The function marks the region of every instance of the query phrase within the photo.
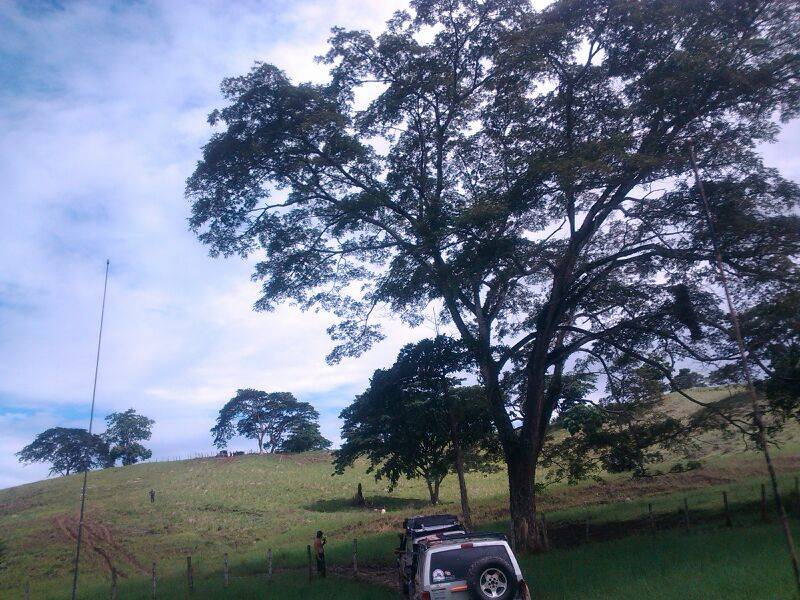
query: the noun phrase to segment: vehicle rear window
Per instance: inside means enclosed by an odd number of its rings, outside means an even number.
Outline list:
[[[475,561],[487,557],[498,557],[510,562],[508,554],[504,545],[499,544],[495,545],[476,546],[469,548],[461,548],[432,553],[430,561],[430,583],[439,583],[462,580],[466,579],[469,568]]]

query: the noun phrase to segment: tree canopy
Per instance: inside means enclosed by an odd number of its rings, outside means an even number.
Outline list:
[[[329,450],[333,443],[321,434],[319,424],[312,421],[304,421],[293,427],[287,438],[282,441],[277,450],[279,453],[298,453],[312,451],[320,451]]]
[[[110,458],[113,465],[120,458],[123,465],[135,464],[141,460],[148,460],[152,455],[152,451],[144,447],[140,442],[151,439],[152,427],[156,421],[144,416],[136,414],[135,410],[131,408],[123,412],[110,413],[106,418],[107,428],[102,437],[110,444]]]
[[[237,434],[257,441],[259,451],[275,452],[288,436],[302,428],[317,421],[319,414],[309,403],[299,401],[289,392],[268,392],[252,389],[240,389],[232,399],[227,402],[219,412],[217,423],[211,430],[214,440],[214,445],[219,448],[226,448],[229,440]]]
[[[402,476],[409,479],[422,478],[426,483],[432,505],[438,503],[440,483],[454,468],[456,439],[463,450],[467,467],[474,470],[489,469],[497,458],[496,439],[482,388],[459,388],[455,374],[463,364],[463,354],[444,337],[404,346],[392,368],[376,370],[366,391],[341,413],[343,444],[334,454],[334,465],[337,473],[341,473],[361,456],[369,460],[368,472],[374,472],[376,479],[385,478],[392,489]]]
[[[702,374],[694,371],[689,368],[680,368],[680,369],[676,375],[672,379],[672,383],[673,389],[687,389],[697,387],[702,387],[706,385],[706,379]]]
[[[108,444],[101,436],[94,434],[89,434],[87,430],[78,428],[72,428],[55,427],[46,430],[38,435],[32,442],[16,454],[22,463],[43,462],[51,464],[50,474],[68,475],[72,473],[109,466],[110,461]]]
[[[247,75],[225,79],[221,88],[228,105],[211,113],[209,121],[217,127],[187,185],[192,227],[214,255],[263,253],[253,276],[264,284],[257,309],[269,310],[286,301],[333,311],[341,320],[328,331],[337,343],[330,360],[361,353],[382,337],[375,307],[386,307],[415,326],[431,304],[438,306],[469,352],[480,377],[509,470],[510,507],[518,549],[536,547],[534,478],[536,466],[571,363],[582,355],[609,365],[623,355],[660,369],[648,357],[656,350],[671,361],[732,364],[730,325],[714,291],[713,250],[690,164],[688,146],[694,145],[726,266],[742,309],[797,286],[800,189],[762,162],[756,147],[775,140],[780,125],[800,112],[800,6],[792,0],[689,1],[649,0],[558,0],[538,11],[526,0],[413,0],[410,11],[397,12],[380,35],[335,29],[322,61],[330,66],[330,79],[323,84],[295,83],[273,65],[257,63]],[[513,368],[522,372],[519,398],[507,398],[501,380]],[[355,101],[361,91],[374,93],[366,108]]]

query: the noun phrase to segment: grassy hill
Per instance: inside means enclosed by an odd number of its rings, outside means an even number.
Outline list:
[[[267,549],[272,549],[277,573],[271,589],[283,589],[279,597],[394,597],[390,591],[357,583],[328,583],[309,588],[304,574],[305,548],[318,528],[325,530],[330,541],[329,562],[342,568],[349,564],[353,537],[359,539],[360,564],[366,569],[392,563],[391,550],[404,515],[432,510],[426,503],[427,490],[420,481],[403,481],[391,494],[359,466],[342,476],[333,476],[328,454],[316,453],[301,455],[258,455],[148,463],[90,473],[87,506],[87,541],[82,562],[82,597],[108,597],[110,563],[121,573],[121,597],[149,597],[149,572],[155,561],[163,589],[183,598],[185,557],[192,555],[200,597],[217,597],[224,554],[228,553],[232,570],[231,597],[263,597],[265,580],[248,576],[264,572]],[[771,555],[781,551],[777,528],[758,524],[760,484],[765,479],[759,454],[743,449],[741,440],[705,434],[697,458],[703,458],[704,468],[684,473],[667,473],[671,464],[685,457],[672,457],[659,467],[665,474],[640,481],[621,474],[573,487],[552,486],[540,500],[551,524],[554,551],[544,557],[526,560],[526,570],[542,582],[543,597],[624,597],[612,586],[623,585],[633,571],[654,567],[660,576],[642,581],[645,586],[681,585],[679,562],[654,563],[674,554],[705,564],[709,574],[732,569],[736,560],[742,562],[743,582],[748,568],[772,568],[777,579],[771,591],[785,589],[780,562]],[[0,491],[0,535],[7,546],[6,568],[0,572],[0,598],[17,598],[27,582],[33,599],[68,597],[81,478],[71,475]],[[468,483],[478,522],[484,527],[505,530],[507,521],[505,472],[469,476]],[[647,504],[653,504],[661,528],[659,558],[650,555],[648,565],[631,566],[630,559],[637,556],[636,544],[654,544],[649,538],[626,538],[644,527]],[[800,432],[792,427],[782,436],[778,459],[786,490],[793,486],[793,476],[799,469]],[[728,490],[740,527],[747,526],[750,544],[733,559],[726,550],[745,543],[731,531],[719,531],[720,490]],[[600,588],[594,578],[578,581],[566,565],[598,559],[617,555],[618,574],[604,573]],[[677,510],[687,496],[694,524],[692,543],[674,537],[681,522]],[[458,512],[458,491],[454,476],[443,483],[441,510]],[[736,402],[730,389],[698,391],[704,402]],[[359,481],[371,508],[359,510],[349,504]],[[691,410],[684,400],[669,395],[665,407],[676,414]],[[590,538],[599,543],[574,547],[582,539],[586,517],[591,518]],[[689,588],[684,597],[713,597],[702,586],[694,596]],[[759,597],[739,581],[739,589],[751,597]],[[152,505],[147,494],[155,488],[157,500]],[[639,589],[640,597],[661,597]]]

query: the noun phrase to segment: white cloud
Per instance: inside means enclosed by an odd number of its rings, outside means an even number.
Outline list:
[[[274,62],[298,80],[321,79],[325,70],[312,59],[324,49],[330,27],[377,28],[392,14],[392,3],[355,0],[328,2],[177,2],[172,0],[128,5],[78,2],[40,13],[12,3],[0,6],[0,54],[13,58],[0,73],[5,84],[0,112],[0,180],[4,181],[0,215],[0,487],[40,478],[47,468],[19,466],[13,455],[40,430],[56,424],[84,425],[90,395],[104,258],[112,260],[98,397],[99,414],[133,406],[157,420],[152,443],[157,456],[173,456],[211,449],[208,431],[217,409],[239,386],[285,389],[312,399],[323,412],[323,432],[338,439],[337,413],[366,382],[372,369],[389,362],[401,344],[419,335],[390,323],[391,338],[364,359],[329,367],[323,359],[332,346],[324,331],[331,317],[286,307],[265,315],[251,311],[259,289],[248,281],[252,265],[236,260],[212,260],[187,228],[188,207],[182,189],[210,132],[205,115],[222,102],[217,89],[223,77],[245,73],[256,59]]]
[[[23,3],[0,3],[0,294],[0,487],[43,477],[47,467],[20,467],[13,455],[39,431],[54,424],[84,425],[91,389],[104,258],[113,260],[98,397],[99,414],[132,406],[157,420],[152,444],[157,456],[177,456],[210,449],[209,430],[217,407],[240,386],[290,390],[315,403],[322,413],[323,434],[338,440],[337,412],[364,386],[373,369],[390,363],[400,345],[430,331],[410,331],[400,323],[388,323],[389,338],[361,359],[329,367],[323,359],[332,346],[324,331],[331,317],[284,307],[271,314],[254,314],[251,309],[259,290],[249,280],[251,265],[239,260],[211,260],[187,228],[188,207],[182,189],[210,132],[204,117],[221,102],[218,87],[223,77],[245,73],[256,59],[274,62],[298,80],[320,80],[325,69],[312,58],[324,50],[330,26],[377,29],[403,2],[363,0],[243,2],[164,0],[138,3],[72,2],[40,13]],[[792,125],[766,156],[796,178],[800,173],[797,125]]]

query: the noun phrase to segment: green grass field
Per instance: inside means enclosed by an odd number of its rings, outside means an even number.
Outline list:
[[[206,459],[142,464],[90,473],[87,510],[89,535],[82,559],[81,598],[107,598],[110,578],[106,562],[91,546],[99,546],[125,576],[120,578],[120,598],[150,598],[150,563],[157,562],[160,598],[185,597],[185,556],[193,556],[197,598],[235,597],[318,598],[392,598],[391,590],[333,578],[325,582],[307,582],[305,548],[318,528],[329,536],[329,563],[341,566],[350,564],[353,537],[359,540],[359,563],[366,566],[390,565],[402,517],[418,512],[459,511],[456,478],[447,478],[442,491],[443,505],[435,509],[425,505],[426,490],[420,481],[402,482],[392,493],[364,472],[364,465],[334,478],[327,454],[285,456],[250,455],[231,459]],[[705,467],[688,473],[666,473],[672,463],[685,457],[669,457],[657,477],[632,481],[628,475],[604,476],[602,483],[550,487],[540,499],[540,507],[547,512],[554,549],[546,555],[524,558],[524,565],[541,598],[787,598],[791,583],[777,526],[760,524],[759,501],[763,470],[759,454],[742,451],[736,439],[705,439],[700,453]],[[7,547],[6,568],[0,572],[0,598],[19,598],[27,581],[33,598],[68,598],[80,477],[72,475],[0,491],[0,535]],[[484,528],[507,531],[505,472],[468,477],[476,521]],[[799,467],[797,431],[788,430],[777,453],[784,490],[792,490]],[[736,525],[731,531],[721,526],[721,490],[728,490]],[[661,530],[655,537],[642,533],[642,520],[651,502]],[[694,527],[687,535],[680,531],[678,509],[688,497]],[[349,502],[359,481],[374,511],[354,508]],[[278,573],[268,589],[264,578],[266,554],[271,547]],[[591,543],[577,545],[573,538],[588,516],[592,528]],[[230,555],[231,587],[222,590],[223,553]],[[703,390],[704,401],[724,400],[730,395],[724,390]],[[670,410],[682,410],[682,404],[670,397]],[[151,505],[147,492],[156,489],[156,503]]]

